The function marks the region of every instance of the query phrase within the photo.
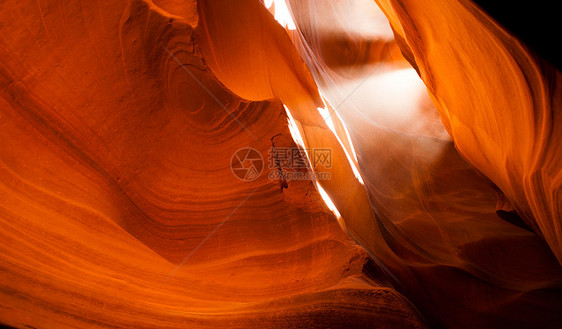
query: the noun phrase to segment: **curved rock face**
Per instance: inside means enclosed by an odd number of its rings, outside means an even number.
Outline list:
[[[373,326],[424,327],[414,308],[398,292],[377,284],[361,272],[369,256],[342,231],[311,182],[300,182],[296,197],[285,197],[278,180],[268,179],[268,173],[277,169],[264,164],[264,172],[256,180],[242,181],[230,169],[232,157],[239,148],[252,147],[267,161],[273,136],[284,137],[286,147],[294,147],[283,105],[272,93],[258,99],[242,92],[232,93],[207,65],[214,60],[201,52],[201,47],[214,37],[205,35],[195,2],[134,1],[126,2],[10,2],[2,5],[1,90],[2,144],[1,235],[2,257],[0,322],[18,327],[221,327]],[[270,16],[264,16],[266,23],[284,33]],[[296,52],[279,63],[299,61]],[[290,48],[290,40],[286,37],[284,48]],[[294,190],[292,181],[285,190]]]
[[[355,1],[353,6],[362,8],[362,14],[349,14],[352,9],[337,1],[289,1],[298,29],[292,34],[296,45],[319,83],[320,88],[346,123],[357,151],[360,170],[376,217],[374,221],[353,222],[344,217],[349,233],[390,269],[395,287],[412,300],[435,326],[472,328],[479,327],[557,327],[561,322],[560,266],[553,254],[560,252],[555,241],[561,236],[554,228],[559,222],[556,176],[560,171],[560,165],[550,165],[529,150],[525,159],[524,146],[550,148],[544,156],[553,160],[561,154],[550,131],[539,133],[529,117],[535,115],[548,131],[555,122],[556,99],[561,95],[548,95],[555,87],[555,81],[547,77],[560,74],[543,63],[543,71],[535,71],[515,63],[518,56],[533,56],[477,9],[467,4],[447,4],[437,1],[433,4],[379,3],[390,20],[395,40],[386,33],[373,34],[363,31],[360,16],[368,16],[372,22],[381,14],[370,1]],[[406,69],[393,52],[397,45],[419,73],[438,109],[433,107],[414,69]],[[336,62],[329,52],[335,34],[346,46],[348,57]],[[529,198],[535,206],[553,210],[530,214],[518,207],[509,207]],[[321,15],[342,25],[328,28],[314,19]],[[528,175],[537,177],[539,171],[543,181],[524,189]],[[498,177],[509,177],[512,189],[507,188]],[[531,229],[538,223],[548,226],[544,230],[536,229],[537,236]],[[514,174],[511,165],[528,171]],[[469,163],[490,178],[491,182],[471,167]],[[385,255],[377,251],[389,248],[392,252]],[[525,161],[534,161],[535,167],[525,166]],[[519,51],[508,57],[511,47]],[[447,132],[439,122],[439,115],[443,120]],[[495,210],[506,217],[510,222],[499,217]],[[513,194],[513,188],[523,193]],[[521,221],[514,211],[526,220]],[[485,43],[492,38],[496,43]]]
[[[402,47],[418,70],[433,97],[442,116],[444,124],[452,136],[459,151],[470,163],[493,181],[505,195],[510,204],[503,207],[515,210],[533,230],[544,238],[560,262],[562,258],[560,205],[560,175],[562,168],[558,165],[560,158],[559,112],[561,99],[560,86],[560,72],[536,56],[468,1],[456,1],[446,5],[436,1],[423,6],[408,2],[397,3],[381,1],[381,7],[387,11],[395,31],[403,37]],[[444,17],[458,17],[454,24]],[[465,83],[448,84],[444,81],[461,81]]]
[[[382,11],[371,0],[337,1],[285,1],[296,30],[282,28],[261,1],[250,0],[9,1],[0,4],[0,249],[0,323],[15,327],[232,328],[414,328],[437,327],[460,328],[558,328],[562,323],[562,280],[560,238],[560,152],[557,145],[562,90],[557,83],[560,75],[468,1],[377,1]],[[285,151],[298,155],[300,166],[287,162]],[[265,1],[273,12],[282,2]]]

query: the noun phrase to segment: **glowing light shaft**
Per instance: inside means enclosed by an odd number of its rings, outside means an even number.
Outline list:
[[[277,21],[284,27],[290,30],[295,30],[296,26],[294,22],[287,6],[284,0],[265,0],[264,3],[265,7],[269,9],[274,5],[274,16]]]
[[[358,181],[364,186],[364,182],[356,165],[355,164],[357,161],[357,156],[352,142],[349,133],[345,124],[342,119],[337,112],[334,107],[331,106],[319,90],[320,95],[322,100],[324,104],[324,108],[317,108],[317,109],[330,129],[334,134],[343,149],[354,174]],[[339,121],[344,128],[344,132],[346,133],[346,137],[349,143],[355,162],[351,157],[347,149],[344,144],[341,140],[335,128],[335,125],[332,118],[333,114],[338,117]],[[335,109],[331,112],[329,108]]]

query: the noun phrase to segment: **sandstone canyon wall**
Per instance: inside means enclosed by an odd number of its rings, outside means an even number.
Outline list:
[[[558,328],[562,323],[561,219],[560,112],[562,97],[559,72],[470,1],[286,0],[294,27],[284,29],[272,14],[281,2],[241,0],[6,1],[0,4],[0,323],[17,328],[427,328]],[[283,148],[306,150],[305,163],[314,149],[330,150],[330,166],[311,161],[298,170],[308,178],[274,178],[288,170],[280,165],[278,151]],[[241,181],[235,172],[244,165],[233,160],[239,150],[255,149],[263,161],[260,175]],[[319,172],[329,174],[330,179],[314,179]]]

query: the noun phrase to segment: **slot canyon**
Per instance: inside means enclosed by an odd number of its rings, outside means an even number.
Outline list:
[[[477,0],[0,0],[0,327],[13,328],[491,328],[562,328],[562,82],[559,15],[554,3],[543,1],[506,5]]]

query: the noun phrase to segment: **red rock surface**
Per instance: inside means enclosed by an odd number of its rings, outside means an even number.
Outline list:
[[[439,1],[416,6],[415,2],[379,3],[390,20],[395,40],[386,33],[367,33],[359,16],[367,16],[373,22],[381,13],[368,1],[355,1],[353,6],[363,8],[360,15],[341,1],[290,1],[299,30],[293,33],[293,39],[326,96],[346,123],[358,155],[360,168],[376,219],[350,221],[344,216],[349,231],[356,240],[388,266],[398,289],[411,299],[433,325],[456,328],[496,327],[547,328],[560,326],[562,305],[560,264],[555,257],[560,251],[556,229],[560,224],[558,176],[562,167],[549,162],[560,156],[559,140],[554,133],[561,94],[556,89],[559,72],[540,59],[469,3],[450,4]],[[326,40],[333,40],[335,35],[346,43],[349,56],[336,63],[326,49]],[[418,71],[436,107],[432,106],[414,69],[405,69],[392,52],[396,44]],[[321,16],[342,24],[327,28],[313,18]],[[505,176],[519,193],[504,187]],[[495,210],[512,219],[511,223],[499,217]],[[388,255],[377,251],[386,247],[394,251]],[[524,147],[542,148],[538,155]],[[545,210],[534,214],[527,213],[525,209]],[[527,170],[515,175],[511,167]],[[515,210],[523,219],[509,212]],[[376,51],[384,46],[387,51]]]
[[[292,0],[285,2],[297,29],[284,29],[273,16],[279,1],[268,9],[258,0],[7,1],[0,5],[0,323],[14,327],[57,328],[111,327],[122,328],[427,328],[558,328],[562,323],[562,292],[560,197],[560,72],[533,52],[469,1],[348,1]],[[271,179],[288,168],[267,163],[271,151],[297,147],[330,150],[331,167],[313,162],[298,170],[303,174],[328,173],[331,179]],[[258,179],[243,181],[233,175],[233,154],[250,146],[266,160]]]

